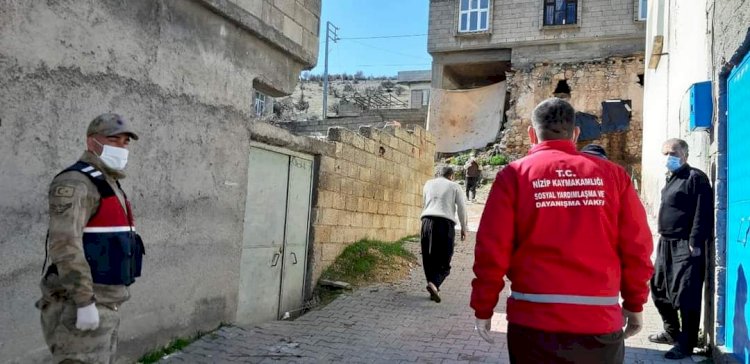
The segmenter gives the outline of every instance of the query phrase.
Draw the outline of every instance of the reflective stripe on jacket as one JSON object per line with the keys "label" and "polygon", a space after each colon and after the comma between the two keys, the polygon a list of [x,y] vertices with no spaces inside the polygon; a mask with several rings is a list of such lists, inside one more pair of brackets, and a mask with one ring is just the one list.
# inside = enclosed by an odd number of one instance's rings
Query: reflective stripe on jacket
{"label": "reflective stripe on jacket", "polygon": [[83,230],[83,246],[86,258],[91,270],[91,276],[94,283],[108,285],[131,285],[140,275],[144,250],[142,242],[136,236],[134,223],[129,202],[125,198],[125,209],[121,204],[112,188],[106,181],[101,173],[92,166],[82,162],[78,162],[65,171],[77,171],[86,175],[96,186],[101,197],[98,210],[95,215],[90,218]]}

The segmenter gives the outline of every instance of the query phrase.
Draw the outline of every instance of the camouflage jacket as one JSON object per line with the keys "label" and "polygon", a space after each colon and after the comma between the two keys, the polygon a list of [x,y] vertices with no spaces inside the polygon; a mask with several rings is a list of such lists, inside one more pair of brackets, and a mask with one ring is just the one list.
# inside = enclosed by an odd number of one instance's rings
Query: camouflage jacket
{"label": "camouflage jacket", "polygon": [[[49,188],[49,212],[48,263],[56,267],[57,273],[46,274],[41,283],[43,299],[50,300],[72,300],[79,308],[94,302],[105,304],[119,304],[129,299],[129,290],[123,285],[102,285],[92,283],[90,267],[85,256],[83,246],[83,229],[99,207],[100,195],[96,187],[84,174],[74,171],[70,171],[61,174],[54,178]],[[80,160],[93,166],[105,174],[107,181],[115,192],[124,209],[124,195],[114,182],[125,177],[123,173],[107,168],[96,155],[88,151],[83,153]]]}

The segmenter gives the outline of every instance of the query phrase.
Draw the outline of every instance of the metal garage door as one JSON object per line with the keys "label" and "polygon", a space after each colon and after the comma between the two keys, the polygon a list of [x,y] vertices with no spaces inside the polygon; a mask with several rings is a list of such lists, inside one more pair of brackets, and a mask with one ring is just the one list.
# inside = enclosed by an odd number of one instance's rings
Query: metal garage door
{"label": "metal garage door", "polygon": [[727,88],[727,135],[727,163],[728,195],[726,243],[727,247],[726,318],[726,345],[742,363],[747,363],[750,356],[750,345],[748,341],[748,318],[750,314],[748,307],[748,284],[747,279],[750,268],[750,247],[748,243],[750,228],[750,187],[747,182],[750,175],[750,98],[750,55],[729,76]]}
{"label": "metal garage door", "polygon": [[252,324],[281,318],[285,312],[295,312],[303,305],[307,255],[313,164],[312,156],[300,154],[282,149],[254,143],[250,151],[248,174],[248,186],[243,237],[237,322],[241,324]]}

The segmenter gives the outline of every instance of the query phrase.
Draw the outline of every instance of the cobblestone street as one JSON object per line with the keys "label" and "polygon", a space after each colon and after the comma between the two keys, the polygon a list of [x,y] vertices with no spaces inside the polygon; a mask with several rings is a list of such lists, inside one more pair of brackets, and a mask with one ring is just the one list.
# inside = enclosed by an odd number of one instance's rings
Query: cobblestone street
{"label": "cobblestone street", "polygon": [[[437,304],[429,300],[420,265],[413,269],[409,280],[394,285],[380,285],[361,289],[340,297],[324,308],[310,312],[294,321],[278,321],[247,328],[225,327],[204,337],[183,350],[164,359],[163,363],[226,363],[239,362],[262,363],[324,363],[328,362],[369,363],[413,362],[426,363],[479,362],[508,363],[505,334],[506,328],[504,303],[508,292],[506,287],[493,319],[494,345],[486,344],[473,330],[473,315],[469,307],[471,270],[475,234],[470,233],[466,242],[458,244],[453,261],[452,274],[444,284],[441,293],[443,301]],[[653,344],[646,339],[647,335],[660,330],[660,320],[653,306],[649,305],[646,311],[646,328],[637,336],[627,340],[626,364],[690,363],[694,360],[670,361],[663,358],[663,353],[670,347]],[[475,227],[481,214],[483,204],[471,204],[469,210],[471,227]],[[411,243],[408,248],[418,255],[419,247],[417,243]],[[696,356],[696,362],[706,358]]]}

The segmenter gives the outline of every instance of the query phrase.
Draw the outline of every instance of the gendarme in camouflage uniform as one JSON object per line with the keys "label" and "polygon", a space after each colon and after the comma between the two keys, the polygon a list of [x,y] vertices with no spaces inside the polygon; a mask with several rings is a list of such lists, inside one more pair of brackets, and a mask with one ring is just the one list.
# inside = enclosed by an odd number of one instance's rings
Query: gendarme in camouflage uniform
{"label": "gendarme in camouflage uniform", "polygon": [[[41,282],[42,297],[36,304],[40,310],[43,333],[55,362],[76,363],[109,363],[114,361],[120,317],[118,312],[119,306],[129,298],[128,286],[139,275],[143,245],[135,230],[129,205],[118,181],[125,177],[122,169],[127,160],[127,151],[121,167],[111,168],[106,161],[108,151],[126,148],[111,148],[121,139],[126,147],[130,138],[137,139],[126,121],[117,114],[103,114],[92,121],[87,132],[87,149],[77,163],[56,176],[51,183],[49,191],[49,208],[48,267]],[[88,308],[98,325],[80,325],[81,308]]]}

